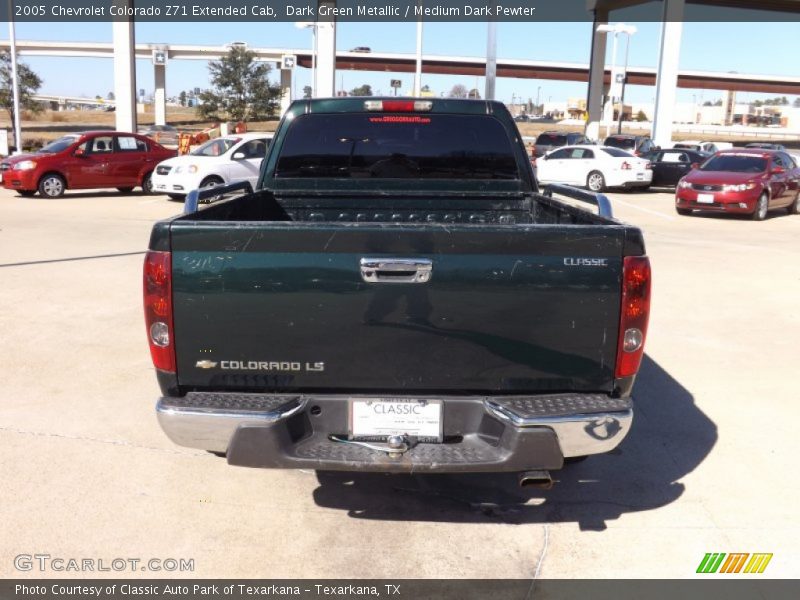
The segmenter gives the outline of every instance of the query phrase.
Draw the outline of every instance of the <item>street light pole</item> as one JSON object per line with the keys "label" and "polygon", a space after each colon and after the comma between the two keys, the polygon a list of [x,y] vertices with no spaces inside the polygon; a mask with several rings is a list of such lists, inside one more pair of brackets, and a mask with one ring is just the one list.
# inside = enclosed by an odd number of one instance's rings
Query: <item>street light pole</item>
{"label": "street light pole", "polygon": [[625,68],[621,82],[620,105],[620,131],[621,129],[621,119],[624,107],[624,92],[627,75],[628,54],[629,50],[630,38],[637,31],[636,27],[620,23],[614,25],[604,24],[597,26],[596,31],[602,33],[614,33],[612,49],[611,80],[609,90],[609,96],[604,108],[603,120],[606,125],[606,136],[610,136],[613,121],[614,91],[616,91],[616,59],[618,36],[621,32],[628,36],[626,45]]}
{"label": "street light pole", "polygon": [[[416,54],[416,63],[413,95],[418,98],[421,94],[422,49],[423,23],[421,16],[417,22]],[[419,0],[419,5],[421,8],[422,0]]]}
{"label": "street light pole", "polygon": [[[609,96],[606,102],[604,120],[606,124],[606,137],[610,136],[613,119],[614,98],[611,92],[613,88],[614,82],[611,80],[609,90]],[[611,74],[612,80],[614,75],[616,64],[617,42],[617,34],[615,31],[613,39],[612,50]]]}
{"label": "street light pole", "polygon": [[316,21],[312,25],[313,48],[312,61],[312,97],[317,97],[317,90],[316,67],[318,51],[317,28]]}
{"label": "street light pole", "polygon": [[622,134],[622,125],[624,109],[624,104],[625,92],[627,81],[627,70],[628,66],[629,52],[631,33],[625,32],[627,34],[626,41],[625,59],[623,75],[624,77],[622,82],[620,104],[620,109],[618,125],[618,134]]}
{"label": "street light pole", "polygon": [[316,76],[316,62],[318,50],[317,41],[317,22],[296,22],[295,25],[298,29],[312,29],[312,37],[313,41],[312,48],[312,86],[311,84],[312,92],[312,98],[316,96],[317,87]]}
{"label": "street light pole", "polygon": [[536,98],[537,98],[536,102],[537,110],[540,117],[543,113],[543,111],[540,107],[540,98],[541,86],[537,86],[537,94]]}
{"label": "street light pole", "polygon": [[9,0],[9,32],[12,86],[14,120],[13,125],[14,130],[15,150],[14,154],[18,154],[22,152],[22,147],[20,117],[20,106],[19,89],[16,46],[15,25],[13,18],[13,0]]}
{"label": "street light pole", "polygon": [[496,78],[497,33],[497,25],[496,21],[488,21],[487,26],[487,48],[485,78],[485,100],[495,100]]}

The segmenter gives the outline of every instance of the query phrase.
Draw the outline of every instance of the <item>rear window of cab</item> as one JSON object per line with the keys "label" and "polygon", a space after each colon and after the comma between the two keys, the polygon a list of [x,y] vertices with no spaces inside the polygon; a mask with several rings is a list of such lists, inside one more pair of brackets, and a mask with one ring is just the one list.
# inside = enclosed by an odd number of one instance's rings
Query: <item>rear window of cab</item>
{"label": "rear window of cab", "polygon": [[308,114],[297,117],[289,127],[281,147],[275,174],[275,178],[332,178],[518,180],[520,176],[513,145],[505,128],[496,118],[488,115],[419,114],[414,113],[351,113],[345,114]]}

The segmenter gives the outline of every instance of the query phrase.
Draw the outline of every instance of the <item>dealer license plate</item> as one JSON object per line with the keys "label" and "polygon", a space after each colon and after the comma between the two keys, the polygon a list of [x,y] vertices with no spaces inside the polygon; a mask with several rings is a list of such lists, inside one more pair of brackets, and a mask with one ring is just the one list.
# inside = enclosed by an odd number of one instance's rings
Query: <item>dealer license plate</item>
{"label": "dealer license plate", "polygon": [[349,432],[351,439],[370,441],[385,441],[390,435],[403,435],[417,438],[421,442],[437,443],[443,441],[442,412],[442,400],[355,398],[350,400],[349,423]]}
{"label": "dealer license plate", "polygon": [[713,194],[698,194],[697,197],[697,202],[700,203],[709,204],[713,204],[715,200],[715,198]]}

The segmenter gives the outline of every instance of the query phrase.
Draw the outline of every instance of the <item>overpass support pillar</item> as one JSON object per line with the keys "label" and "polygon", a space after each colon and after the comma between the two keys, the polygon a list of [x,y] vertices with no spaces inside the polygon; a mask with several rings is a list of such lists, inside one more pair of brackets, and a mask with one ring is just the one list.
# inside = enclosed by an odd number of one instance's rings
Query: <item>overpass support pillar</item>
{"label": "overpass support pillar", "polygon": [[656,96],[652,136],[656,145],[667,147],[671,143],[674,112],[674,108],[677,97],[677,85],[684,12],[685,0],[665,0],[663,12],[656,84]]}
{"label": "overpass support pillar", "polygon": [[[325,19],[317,21],[317,48],[316,83],[315,87],[317,97],[335,97],[336,46],[336,25],[333,17],[325,17]],[[321,0],[318,4],[317,14],[320,14],[319,8],[323,6],[335,7],[336,2],[331,0]]]}
{"label": "overpass support pillar", "polygon": [[156,64],[154,67],[155,82],[154,89],[154,121],[155,125],[166,125],[166,94],[165,90],[166,72],[166,64]]}
{"label": "overpass support pillar", "polygon": [[598,139],[600,135],[600,123],[602,119],[605,71],[605,62],[607,34],[597,32],[597,26],[608,23],[608,10],[594,10],[589,78],[586,109],[588,114],[585,135],[591,139]]}
{"label": "overpass support pillar", "polygon": [[[137,128],[135,62],[135,42],[134,23],[131,19],[124,21],[112,21],[114,56],[113,54],[116,130],[121,131],[135,132]],[[124,4],[132,5],[130,1],[122,0]]]}
{"label": "overpass support pillar", "polygon": [[281,91],[280,108],[280,113],[281,117],[287,110],[292,100],[292,81],[293,73],[292,69],[280,69],[280,87]]}

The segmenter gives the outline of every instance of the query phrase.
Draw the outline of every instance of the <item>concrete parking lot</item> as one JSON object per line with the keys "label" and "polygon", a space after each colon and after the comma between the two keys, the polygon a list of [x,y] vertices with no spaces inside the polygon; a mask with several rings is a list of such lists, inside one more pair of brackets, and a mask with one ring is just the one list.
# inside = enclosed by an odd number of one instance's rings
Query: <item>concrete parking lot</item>
{"label": "concrete parking lot", "polygon": [[636,414],[632,433],[615,453],[591,458],[555,474],[558,484],[550,491],[517,489],[515,476],[435,476],[340,475],[234,468],[208,453],[176,447],[160,432],[153,410],[158,391],[150,363],[141,310],[141,263],[152,222],[180,211],[181,206],[156,196],[74,192],[59,200],[25,199],[0,189],[0,364],[0,576],[97,576],[105,573],[18,572],[13,564],[16,555],[41,553],[67,558],[194,559],[194,573],[122,573],[135,576],[266,577],[387,577],[524,578],[691,577],[706,552],[767,552],[775,554],[763,577],[794,577],[800,560],[800,521],[797,517],[798,391],[800,323],[800,217],[776,213],[763,223],[719,217],[677,217],[670,193],[611,193],[617,217],[643,227],[654,270],[654,298],[647,357],[636,385]]}

